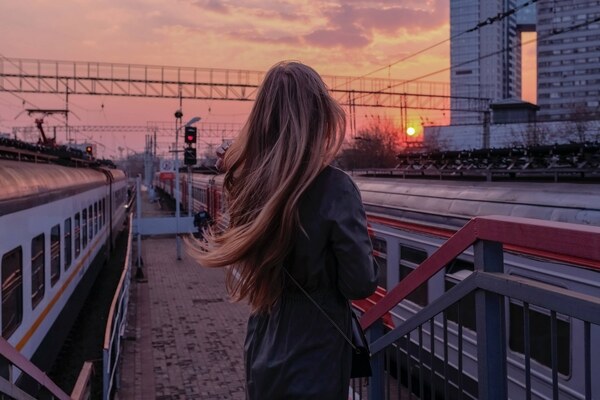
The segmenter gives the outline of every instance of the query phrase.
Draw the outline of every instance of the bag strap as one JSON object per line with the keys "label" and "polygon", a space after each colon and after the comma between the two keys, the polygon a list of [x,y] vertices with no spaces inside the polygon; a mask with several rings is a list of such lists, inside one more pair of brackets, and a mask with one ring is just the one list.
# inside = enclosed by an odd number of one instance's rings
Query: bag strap
{"label": "bag strap", "polygon": [[352,342],[339,326],[319,305],[308,293],[292,276],[284,267],[284,270],[285,273],[292,281],[302,292],[315,306],[327,319],[337,330],[342,336],[351,346],[353,350],[357,349],[356,345]]}

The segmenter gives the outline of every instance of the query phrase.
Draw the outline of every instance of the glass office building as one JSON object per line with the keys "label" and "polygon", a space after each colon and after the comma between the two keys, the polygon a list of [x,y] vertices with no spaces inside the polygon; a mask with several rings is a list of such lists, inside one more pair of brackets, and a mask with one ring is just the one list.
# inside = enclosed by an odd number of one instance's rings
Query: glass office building
{"label": "glass office building", "polygon": [[469,111],[469,100],[459,97],[470,97],[485,98],[495,101],[502,99],[521,97],[521,71],[519,35],[517,29],[517,14],[512,14],[499,21],[484,25],[471,32],[463,33],[484,21],[514,8],[516,0],[451,0],[450,4],[451,56],[451,94],[453,98],[451,102],[451,124],[481,123],[483,117],[481,113]]}
{"label": "glass office building", "polygon": [[600,17],[600,1],[582,0],[540,0],[538,4],[537,24],[538,42],[537,56],[538,70],[538,104],[540,108],[538,116],[539,120],[600,120],[600,22],[589,22]]}

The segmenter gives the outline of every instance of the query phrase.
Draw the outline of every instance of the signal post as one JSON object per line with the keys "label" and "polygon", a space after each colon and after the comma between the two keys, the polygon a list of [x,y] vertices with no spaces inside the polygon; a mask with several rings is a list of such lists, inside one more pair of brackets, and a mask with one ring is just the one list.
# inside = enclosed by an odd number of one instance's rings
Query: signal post
{"label": "signal post", "polygon": [[197,128],[192,126],[185,126],[184,140],[186,145],[184,152],[184,163],[187,167],[188,171],[188,216],[192,217],[193,212],[192,193],[192,176],[191,170],[192,166],[196,165],[197,161],[197,152],[196,148],[197,138]]}

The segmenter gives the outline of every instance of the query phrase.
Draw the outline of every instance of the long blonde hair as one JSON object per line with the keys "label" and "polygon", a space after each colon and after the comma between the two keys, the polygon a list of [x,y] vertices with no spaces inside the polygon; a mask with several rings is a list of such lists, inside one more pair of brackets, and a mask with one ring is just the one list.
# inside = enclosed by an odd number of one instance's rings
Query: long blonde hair
{"label": "long blonde hair", "polygon": [[301,227],[298,214],[298,203],[301,195],[325,167],[332,162],[343,141],[346,123],[344,112],[328,91],[326,86],[316,71],[308,66],[298,62],[285,61],[277,64],[268,71],[258,93],[257,98],[244,128],[225,154],[224,163],[227,170],[224,181],[224,190],[228,200],[229,226],[223,234],[208,236],[207,244],[196,243],[192,248],[192,255],[205,267],[231,266],[227,274],[227,287],[234,300],[247,299],[254,311],[269,311],[282,292],[281,265],[292,246],[293,235]]}

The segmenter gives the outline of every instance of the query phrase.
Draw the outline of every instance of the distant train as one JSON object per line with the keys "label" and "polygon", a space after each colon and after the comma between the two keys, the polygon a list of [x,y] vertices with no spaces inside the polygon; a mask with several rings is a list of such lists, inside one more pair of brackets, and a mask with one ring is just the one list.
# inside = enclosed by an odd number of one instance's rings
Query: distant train
{"label": "distant train", "polygon": [[[435,251],[455,232],[474,216],[499,215],[525,217],[587,225],[600,226],[600,185],[509,182],[482,182],[411,180],[355,177],[365,205],[372,234],[374,253],[381,267],[379,287],[374,301],[384,295],[387,288],[392,288]],[[568,259],[549,262],[540,255],[525,254],[509,247],[505,252],[505,272],[564,288],[598,296],[600,292],[600,278],[598,272],[583,268],[573,269]],[[558,349],[559,394],[561,399],[584,399],[584,377],[580,361],[584,359],[583,336],[583,322],[559,315],[557,326],[559,336]],[[469,248],[455,260],[394,308],[384,321],[391,327],[406,320],[471,274],[474,269],[473,249]],[[460,315],[455,308],[446,313],[448,324],[449,361],[457,369],[458,349],[456,339],[459,317],[463,333],[463,392],[460,398],[476,398],[476,382],[477,378],[475,308],[474,296],[470,296],[462,302]],[[551,377],[548,371],[551,367],[550,312],[530,305],[530,317],[535,346],[531,348],[532,370],[532,399],[552,399]],[[506,309],[509,396],[514,399],[525,398],[525,383],[518,377],[522,376],[524,354],[523,341],[523,304],[511,300]],[[192,174],[193,210],[203,204],[218,224],[227,224],[226,203],[221,193],[222,176]],[[172,196],[174,184],[171,176],[157,176],[156,184]],[[600,355],[600,331],[596,327],[592,332],[592,354]],[[183,206],[187,207],[187,174],[182,174]],[[600,381],[595,379],[593,393],[600,393]],[[429,343],[429,330],[425,327],[423,342]],[[442,329],[443,320],[436,319],[436,328]],[[442,349],[442,338],[435,335],[436,342]],[[438,352],[436,343],[436,357],[443,358]]]}
{"label": "distant train", "polygon": [[22,354],[43,370],[47,370],[56,357],[101,268],[113,246],[125,220],[127,192],[125,173],[116,169],[60,166],[51,164],[0,160],[0,256],[1,304],[0,315],[2,336]]}

